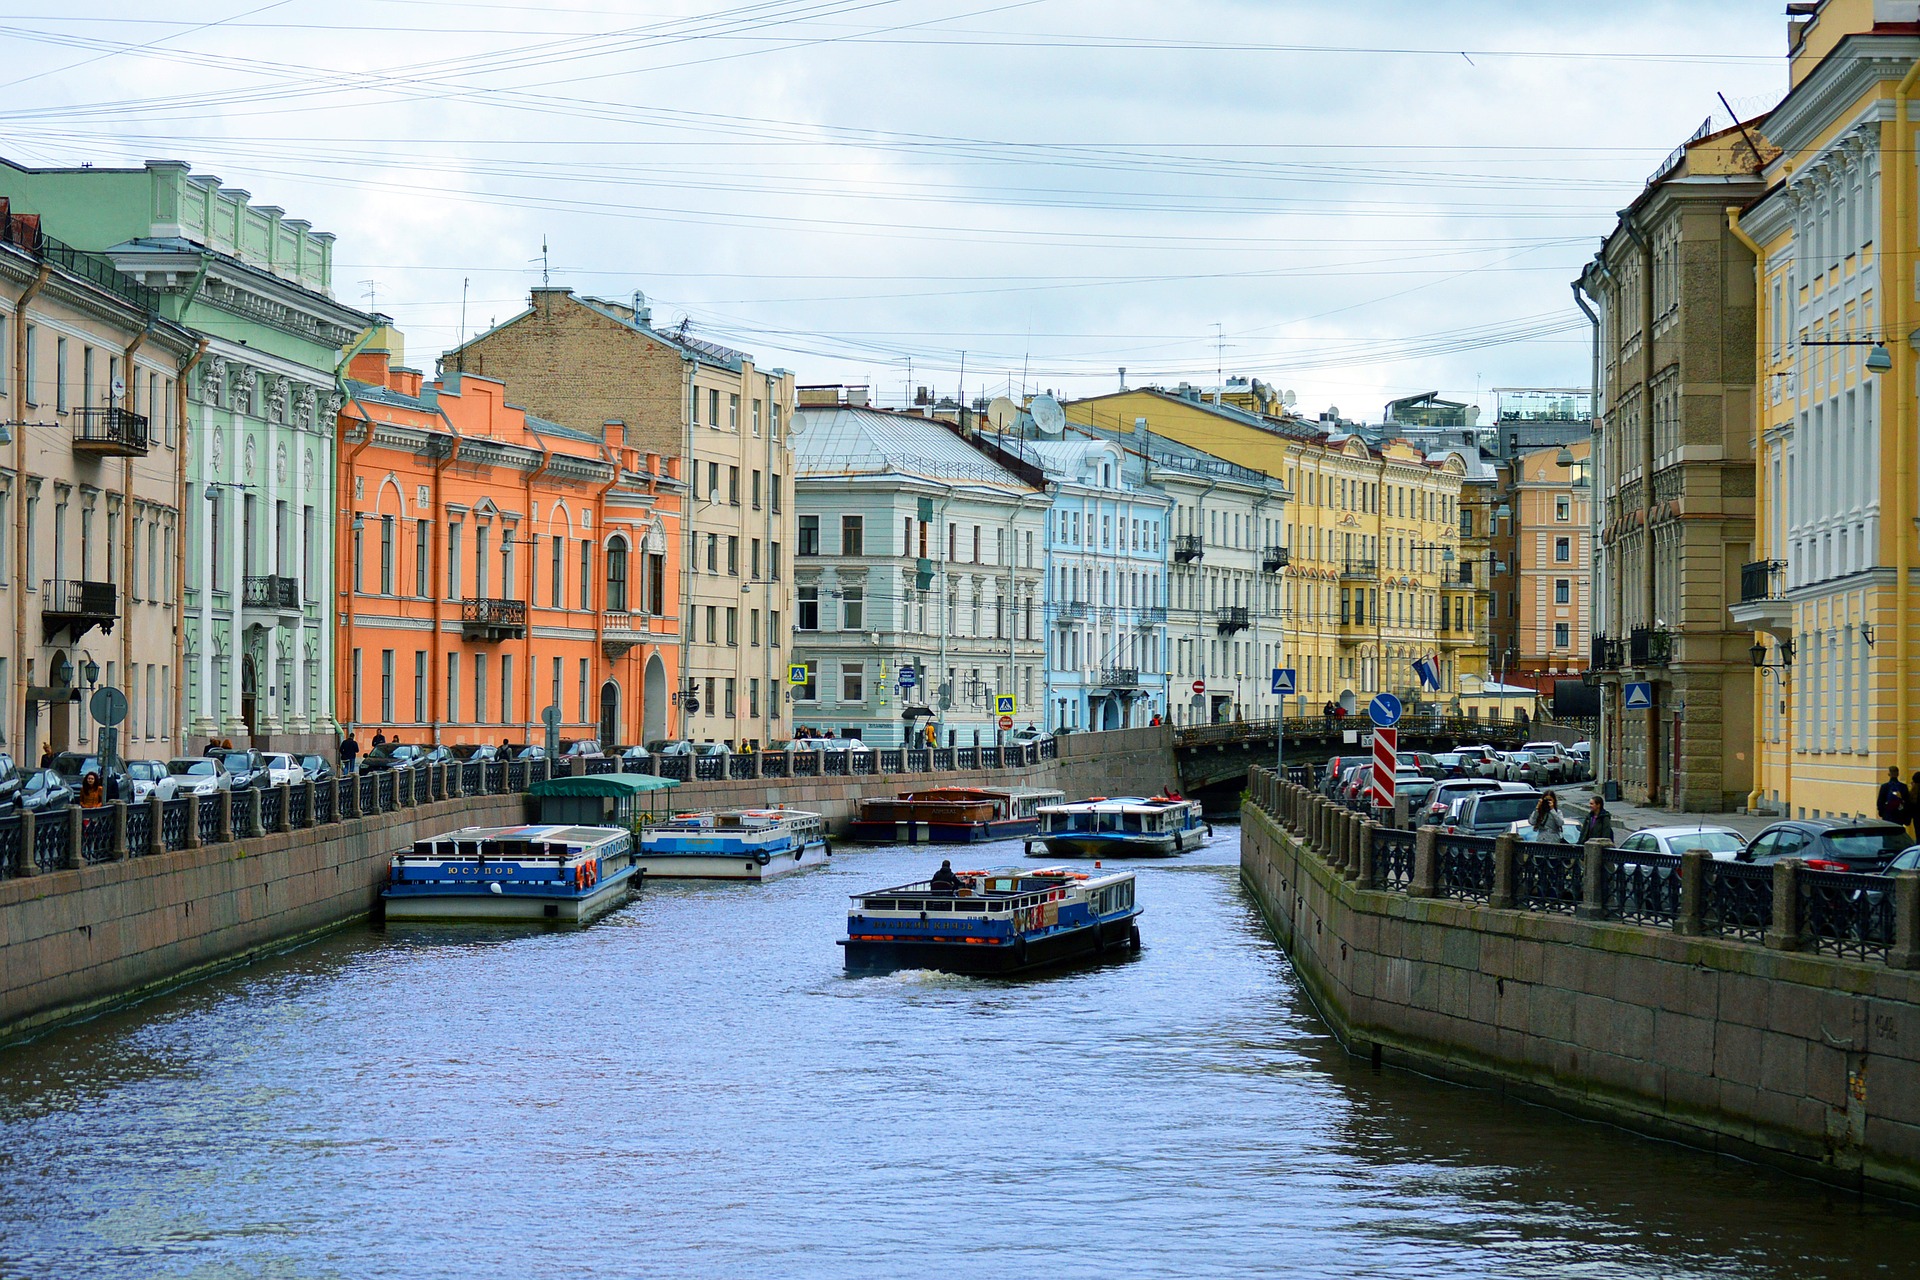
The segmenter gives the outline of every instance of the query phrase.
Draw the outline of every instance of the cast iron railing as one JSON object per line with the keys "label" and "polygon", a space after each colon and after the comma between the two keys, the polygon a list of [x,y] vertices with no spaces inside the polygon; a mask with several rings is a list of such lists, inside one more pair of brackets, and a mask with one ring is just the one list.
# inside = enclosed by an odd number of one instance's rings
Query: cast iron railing
{"label": "cast iron railing", "polygon": [[1413,880],[1416,841],[1415,832],[1384,828],[1376,828],[1372,834],[1373,865],[1379,888],[1404,892]]}
{"label": "cast iron railing", "polygon": [[278,575],[246,576],[243,580],[243,606],[249,608],[298,611],[300,607],[298,580],[290,577]]}
{"label": "cast iron railing", "polygon": [[1670,925],[1677,917],[1680,909],[1680,856],[1637,851],[1630,853],[1610,848],[1603,857],[1601,883],[1603,909],[1609,918],[1639,922]]}
{"label": "cast iron railing", "polygon": [[83,862],[87,864],[100,864],[112,860],[113,850],[114,816],[111,810],[104,808],[86,808],[78,811],[81,824],[81,852]]}
{"label": "cast iron railing", "polygon": [[144,856],[157,851],[153,845],[153,818],[151,805],[144,803],[132,803],[127,808],[126,829],[127,853],[133,857]]}
{"label": "cast iron railing", "polygon": [[1715,861],[1705,866],[1703,925],[1708,933],[1754,941],[1762,941],[1773,917],[1773,874],[1771,866]]}
{"label": "cast iron railing", "polygon": [[1445,896],[1485,902],[1491,895],[1494,884],[1493,838],[1441,834],[1438,841],[1439,886]]}
{"label": "cast iron railing", "polygon": [[1894,939],[1894,889],[1889,876],[1802,869],[1797,876],[1800,939],[1806,950],[1861,959],[1884,957]]}
{"label": "cast iron railing", "polygon": [[1540,842],[1520,842],[1516,854],[1518,860],[1516,892],[1517,905],[1529,909],[1570,914],[1579,906],[1582,896],[1584,854],[1581,848],[1560,843]]}

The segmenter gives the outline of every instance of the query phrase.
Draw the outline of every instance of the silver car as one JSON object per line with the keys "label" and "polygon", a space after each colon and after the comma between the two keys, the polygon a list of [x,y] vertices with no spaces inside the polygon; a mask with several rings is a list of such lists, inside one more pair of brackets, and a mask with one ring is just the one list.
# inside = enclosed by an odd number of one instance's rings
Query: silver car
{"label": "silver car", "polygon": [[1695,850],[1707,853],[1714,861],[1734,861],[1747,844],[1747,838],[1735,829],[1722,826],[1661,826],[1641,829],[1621,842],[1619,848],[1626,851],[1648,852],[1676,856]]}

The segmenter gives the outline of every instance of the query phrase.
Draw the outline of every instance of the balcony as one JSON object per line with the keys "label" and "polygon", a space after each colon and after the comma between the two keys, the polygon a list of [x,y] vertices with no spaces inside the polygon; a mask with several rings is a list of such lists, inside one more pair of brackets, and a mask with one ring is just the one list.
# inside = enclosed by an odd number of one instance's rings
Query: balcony
{"label": "balcony", "polygon": [[243,615],[254,615],[246,624],[258,626],[298,625],[303,618],[298,579],[279,575],[249,575],[242,579],[241,603]]}
{"label": "balcony", "polygon": [[1061,621],[1070,622],[1085,621],[1089,615],[1088,605],[1083,601],[1064,602],[1058,606],[1058,614]]}
{"label": "balcony", "polygon": [[1218,634],[1224,636],[1247,630],[1250,625],[1250,609],[1245,606],[1227,606],[1216,609],[1216,626]]}
{"label": "balcony", "polygon": [[526,633],[526,606],[523,601],[485,598],[467,598],[462,601],[462,633],[464,639],[487,641],[523,638]]}
{"label": "balcony", "polygon": [[43,581],[41,606],[44,640],[50,643],[63,629],[75,643],[88,631],[96,627],[110,634],[117,617],[117,589],[115,583],[54,579]]}
{"label": "balcony", "polygon": [[1637,668],[1666,666],[1671,657],[1671,636],[1667,631],[1641,627],[1631,629],[1628,641],[1628,665]]}
{"label": "balcony", "polygon": [[1748,563],[1742,566],[1740,602],[1729,607],[1729,614],[1736,624],[1758,632],[1767,632],[1782,640],[1792,639],[1792,606],[1783,596],[1782,585],[1787,562],[1772,560]]}
{"label": "balcony", "polygon": [[1344,561],[1340,575],[1342,579],[1365,580],[1374,580],[1378,578],[1379,570],[1377,560],[1362,558],[1349,558]]}
{"label": "balcony", "polygon": [[1263,553],[1262,560],[1262,568],[1264,572],[1278,572],[1286,568],[1290,563],[1290,549],[1285,547],[1267,547]]}
{"label": "balcony", "polygon": [[1362,643],[1375,641],[1379,638],[1376,626],[1363,615],[1354,616],[1343,613],[1340,619],[1337,634],[1339,642],[1344,645],[1356,645]]}
{"label": "balcony", "polygon": [[1775,586],[1779,573],[1785,569],[1785,561],[1769,561],[1744,563],[1741,572],[1741,604],[1779,598]]}
{"label": "balcony", "polygon": [[1173,558],[1178,563],[1191,563],[1203,559],[1204,551],[1202,538],[1198,535],[1175,535],[1172,540]]}
{"label": "balcony", "polygon": [[1099,686],[1118,691],[1136,689],[1140,687],[1140,673],[1136,668],[1106,667],[1100,671]]}
{"label": "balcony", "polygon": [[1136,611],[1135,627],[1139,630],[1150,630],[1167,622],[1167,611],[1165,607],[1157,606],[1142,607]]}
{"label": "balcony", "polygon": [[1623,654],[1620,640],[1601,635],[1592,637],[1590,653],[1590,669],[1596,672],[1614,672],[1621,669]]}
{"label": "balcony", "polygon": [[610,660],[625,656],[632,648],[648,639],[647,623],[649,615],[622,610],[615,610],[602,613],[601,644],[603,655]]}
{"label": "balcony", "polygon": [[74,423],[73,447],[76,451],[98,457],[144,457],[149,451],[148,418],[118,407],[90,407],[70,410]]}

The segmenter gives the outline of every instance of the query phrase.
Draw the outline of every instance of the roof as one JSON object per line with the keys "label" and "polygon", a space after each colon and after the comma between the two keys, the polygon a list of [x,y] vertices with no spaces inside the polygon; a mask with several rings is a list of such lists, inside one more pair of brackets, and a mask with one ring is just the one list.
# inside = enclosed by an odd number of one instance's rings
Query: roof
{"label": "roof", "polygon": [[1035,491],[1022,478],[968,443],[944,423],[915,415],[851,406],[797,408],[790,438],[799,477],[887,475],[945,483],[962,483],[1023,493]]}
{"label": "roof", "polygon": [[619,772],[555,778],[534,784],[528,793],[535,798],[562,797],[624,797],[677,787],[678,780],[653,775],[629,772]]}

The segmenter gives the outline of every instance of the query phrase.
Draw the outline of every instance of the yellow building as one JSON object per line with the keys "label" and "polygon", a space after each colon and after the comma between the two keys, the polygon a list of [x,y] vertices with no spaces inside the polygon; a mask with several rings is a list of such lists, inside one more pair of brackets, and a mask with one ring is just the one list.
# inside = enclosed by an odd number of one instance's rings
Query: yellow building
{"label": "yellow building", "polygon": [[1911,579],[1916,563],[1916,352],[1907,337],[1920,327],[1913,286],[1881,288],[1882,278],[1912,280],[1920,214],[1914,163],[1914,95],[1920,87],[1920,37],[1886,0],[1826,0],[1790,25],[1791,91],[1766,120],[1767,138],[1781,149],[1763,170],[1768,190],[1738,215],[1736,228],[1757,257],[1758,364],[1756,552],[1731,615],[1757,634],[1756,654],[1767,662],[1755,687],[1755,807],[1801,816],[1870,814],[1886,767],[1920,768],[1915,732],[1916,613]]}
{"label": "yellow building", "polygon": [[[1260,603],[1280,625],[1283,664],[1296,669],[1298,686],[1289,714],[1313,714],[1331,700],[1358,711],[1375,693],[1387,692],[1452,713],[1477,709],[1486,670],[1484,586],[1465,569],[1458,529],[1466,465],[1456,454],[1432,460],[1402,440],[1374,448],[1356,435],[1324,435],[1298,420],[1268,417],[1186,388],[1176,393],[1147,387],[1073,402],[1065,406],[1069,420],[1119,438],[1150,456],[1156,435],[1283,480],[1290,497],[1280,531],[1288,553],[1275,590]],[[1207,529],[1206,512],[1181,506],[1173,512],[1173,538]],[[1441,687],[1437,692],[1421,690],[1412,663],[1434,657]]]}

